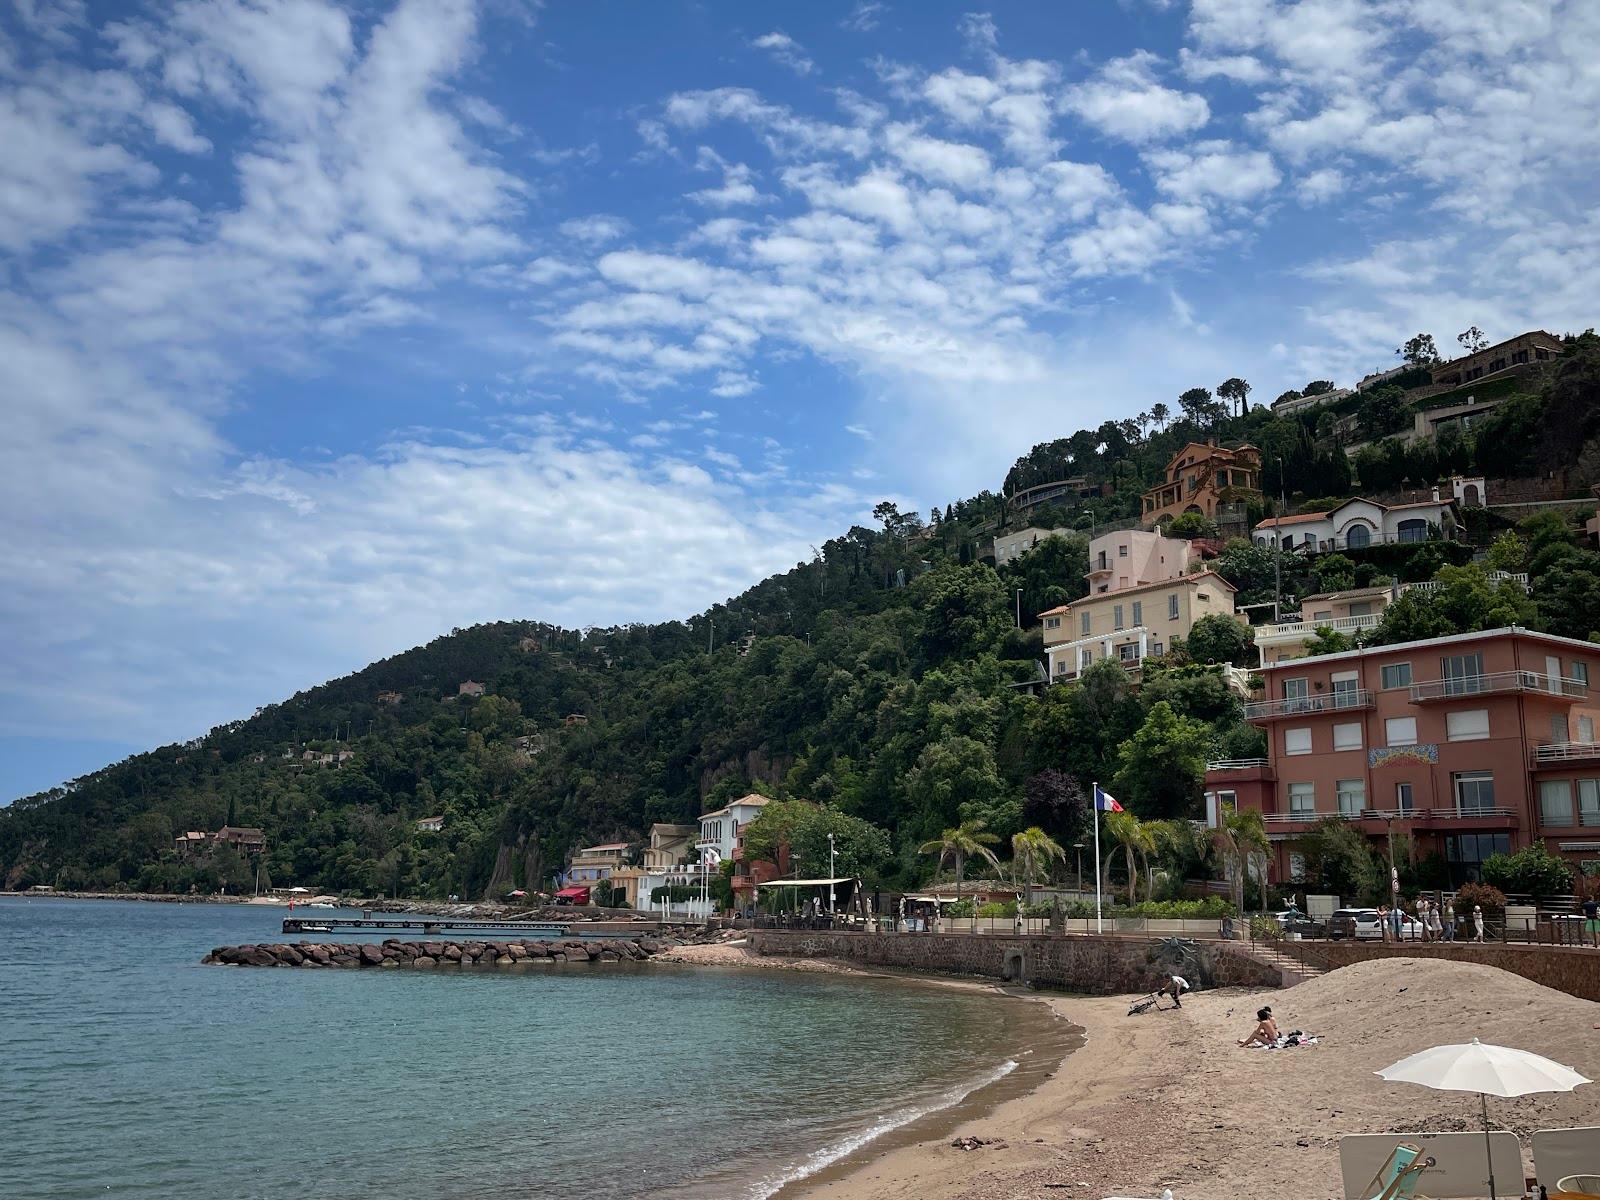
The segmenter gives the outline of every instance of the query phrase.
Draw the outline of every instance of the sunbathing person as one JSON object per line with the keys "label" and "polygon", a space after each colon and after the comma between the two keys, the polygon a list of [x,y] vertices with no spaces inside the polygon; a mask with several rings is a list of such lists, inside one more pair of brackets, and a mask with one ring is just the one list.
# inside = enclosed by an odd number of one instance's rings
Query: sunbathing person
{"label": "sunbathing person", "polygon": [[1258,1024],[1248,1038],[1237,1043],[1240,1047],[1274,1046],[1280,1035],[1269,1005],[1257,1011]]}

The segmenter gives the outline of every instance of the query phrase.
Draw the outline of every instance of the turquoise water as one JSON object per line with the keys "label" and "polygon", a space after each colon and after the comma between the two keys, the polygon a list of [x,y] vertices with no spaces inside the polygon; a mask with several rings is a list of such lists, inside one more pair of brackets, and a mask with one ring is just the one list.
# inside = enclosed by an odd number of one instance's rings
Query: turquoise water
{"label": "turquoise water", "polygon": [[199,967],[198,961],[213,945],[280,940],[281,909],[240,906],[0,899],[0,1192],[10,1200],[104,1197],[440,1200],[473,1197],[762,1197],[861,1144],[1006,1074],[1017,1060],[1022,1003],[953,989],[782,972],[613,964],[516,970],[304,971]]}

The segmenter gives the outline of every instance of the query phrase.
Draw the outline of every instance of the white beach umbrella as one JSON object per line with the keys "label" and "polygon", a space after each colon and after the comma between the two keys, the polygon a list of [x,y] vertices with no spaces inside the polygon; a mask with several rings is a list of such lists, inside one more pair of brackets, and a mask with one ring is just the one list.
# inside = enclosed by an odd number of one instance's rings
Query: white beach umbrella
{"label": "white beach umbrella", "polygon": [[[1387,1081],[1413,1083],[1439,1090],[1478,1092],[1484,1121],[1486,1156],[1489,1145],[1487,1096],[1512,1097],[1535,1093],[1568,1091],[1592,1081],[1568,1067],[1531,1052],[1473,1041],[1469,1043],[1437,1046],[1412,1055],[1376,1073]],[[1493,1199],[1496,1195],[1491,1159],[1490,1190]]]}

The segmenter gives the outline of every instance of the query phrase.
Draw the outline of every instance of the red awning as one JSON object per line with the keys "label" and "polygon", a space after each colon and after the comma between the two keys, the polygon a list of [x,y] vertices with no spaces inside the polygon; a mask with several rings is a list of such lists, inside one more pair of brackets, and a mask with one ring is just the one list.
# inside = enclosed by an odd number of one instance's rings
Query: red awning
{"label": "red awning", "polygon": [[588,900],[590,893],[590,887],[567,887],[556,892],[556,898],[578,900]]}

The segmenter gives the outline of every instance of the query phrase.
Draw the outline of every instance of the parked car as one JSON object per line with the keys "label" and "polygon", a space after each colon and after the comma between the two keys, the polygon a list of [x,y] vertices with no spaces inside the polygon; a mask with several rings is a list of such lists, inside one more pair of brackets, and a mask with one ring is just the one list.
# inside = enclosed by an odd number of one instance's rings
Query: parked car
{"label": "parked car", "polygon": [[1267,914],[1274,919],[1285,934],[1298,934],[1302,936],[1318,936],[1322,931],[1322,926],[1313,920],[1305,913],[1297,909],[1292,908],[1273,912]]}
{"label": "parked car", "polygon": [[[1330,939],[1352,938],[1356,940],[1383,940],[1384,934],[1379,922],[1379,914],[1375,908],[1340,909],[1330,917],[1328,931]],[[1422,940],[1424,935],[1422,923],[1407,914],[1401,914],[1400,940]]]}

